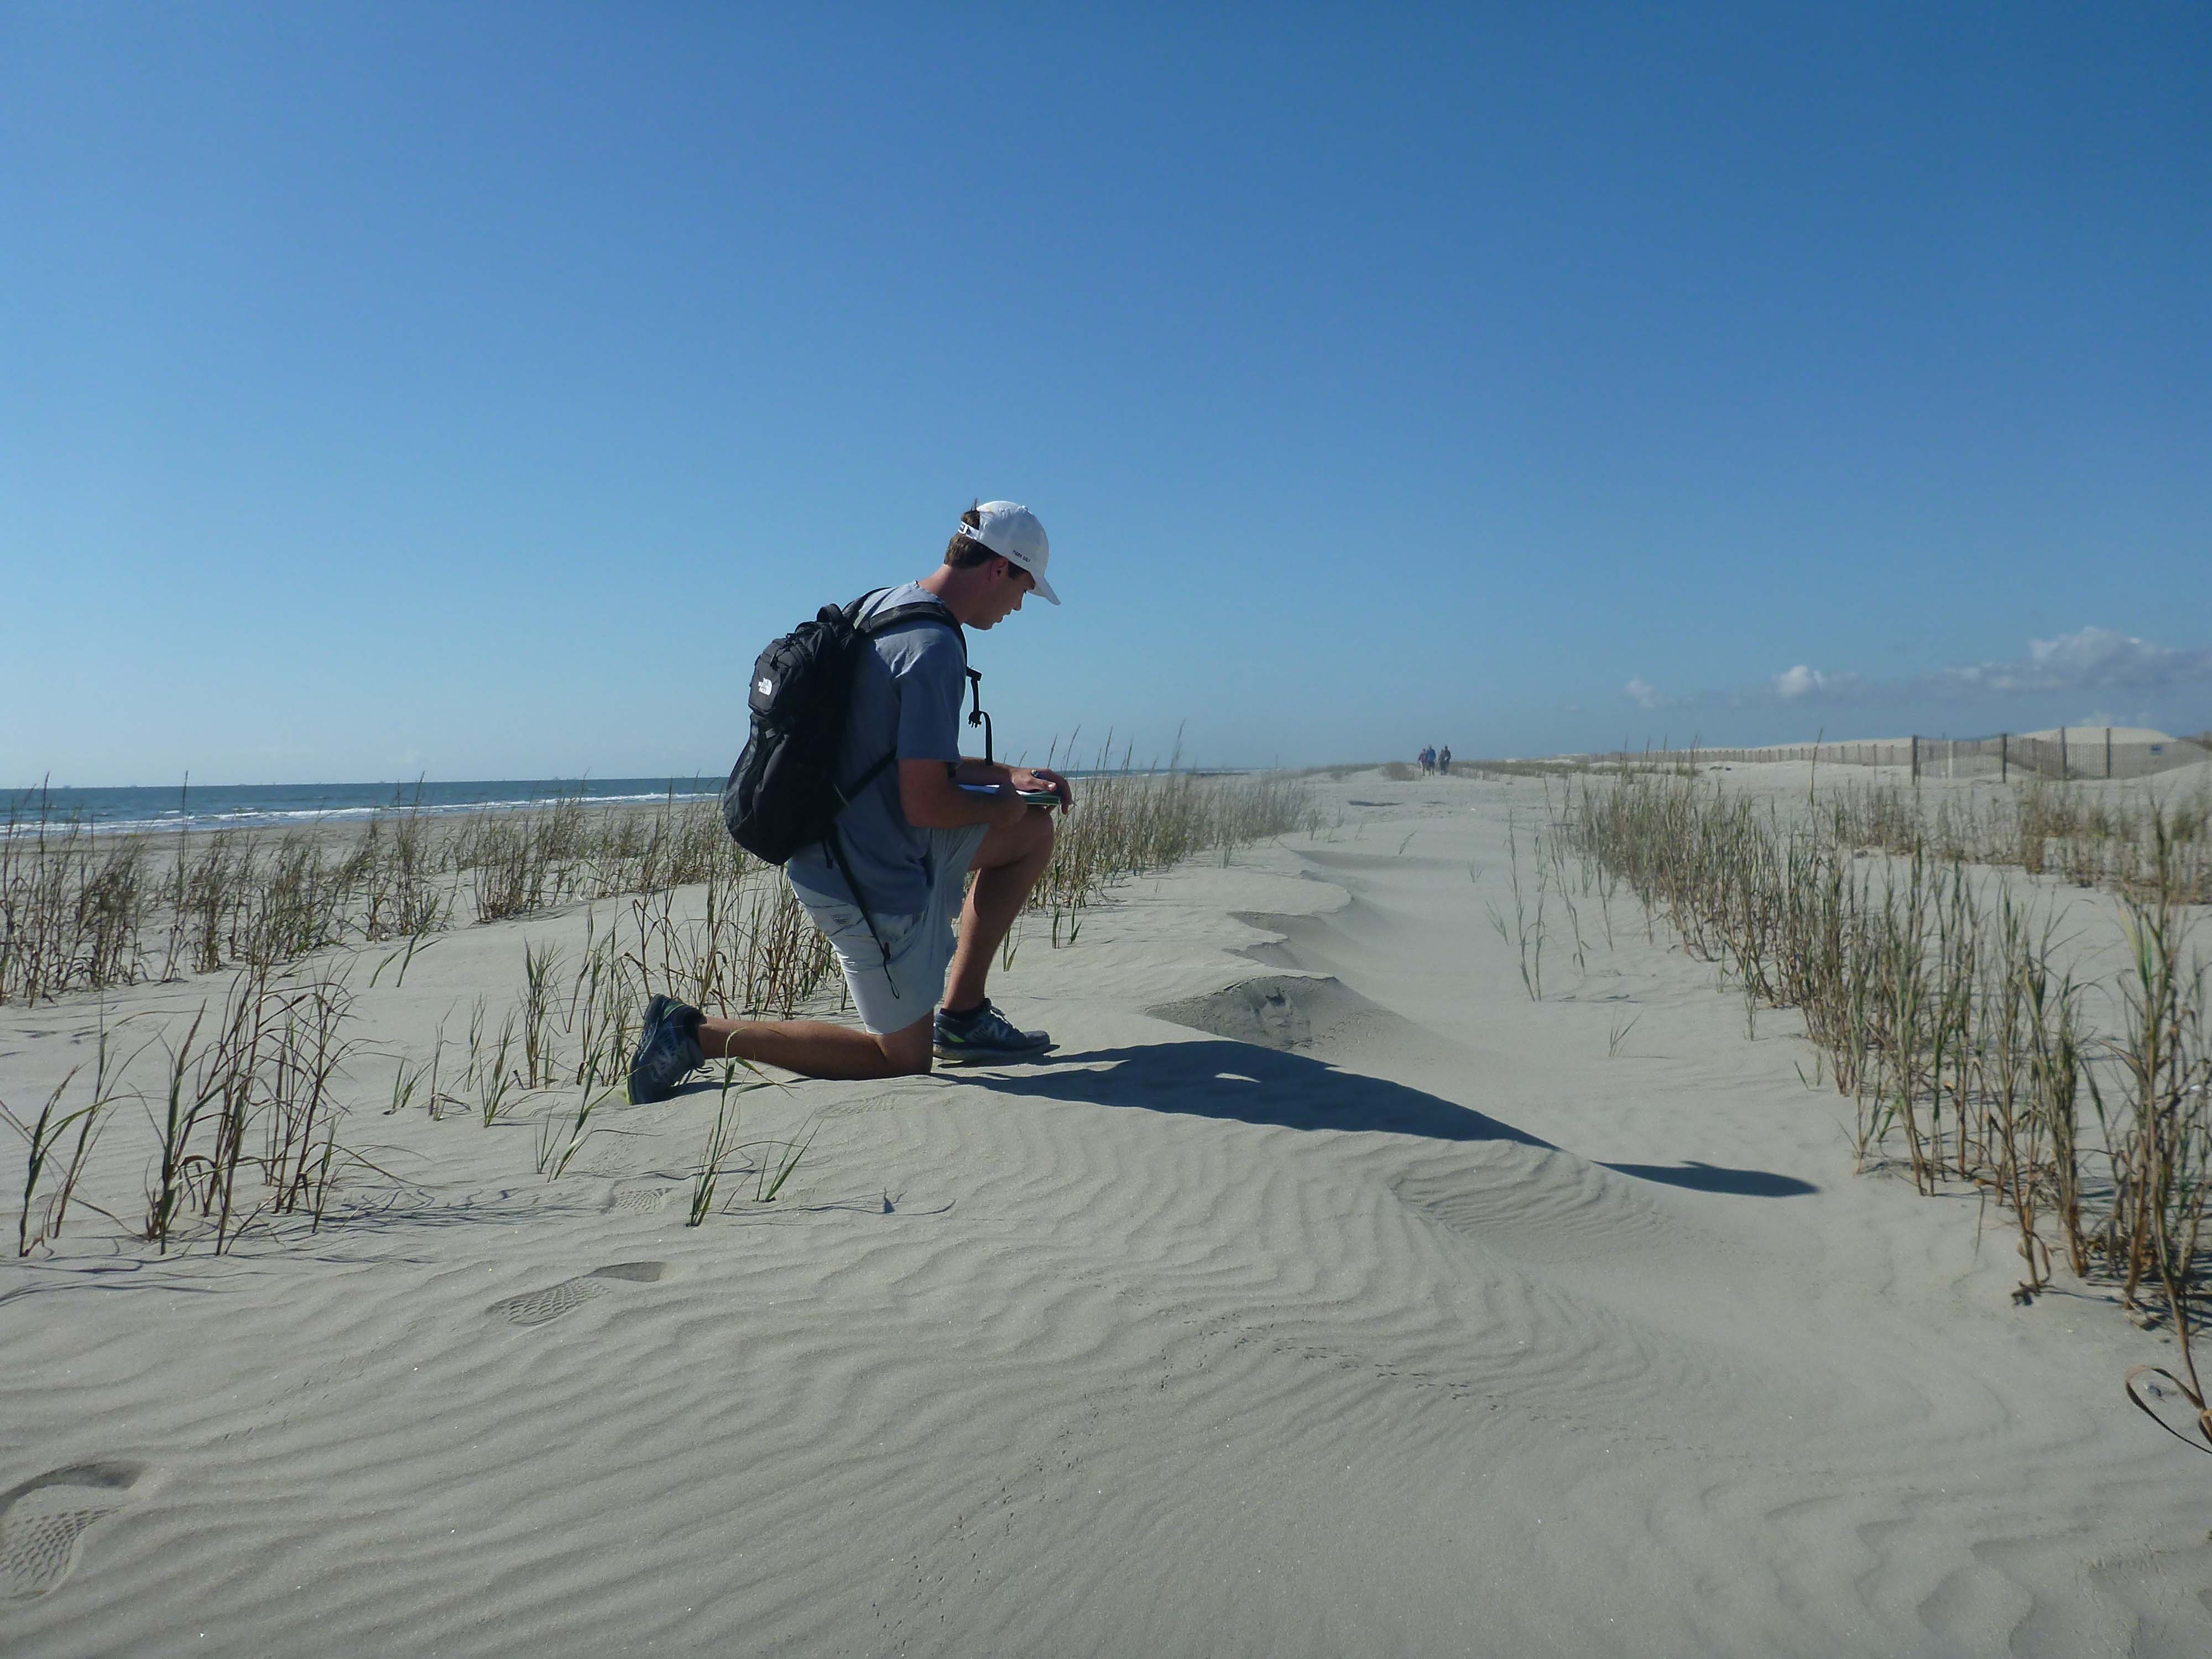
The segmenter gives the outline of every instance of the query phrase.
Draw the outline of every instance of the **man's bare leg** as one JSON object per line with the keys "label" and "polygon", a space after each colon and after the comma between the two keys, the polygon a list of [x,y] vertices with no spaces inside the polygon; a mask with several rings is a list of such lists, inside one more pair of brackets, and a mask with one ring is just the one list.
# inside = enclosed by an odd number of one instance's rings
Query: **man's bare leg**
{"label": "man's bare leg", "polygon": [[[706,1059],[738,1058],[819,1079],[870,1079],[928,1073],[933,1064],[933,1018],[928,1012],[904,1029],[881,1036],[823,1021],[744,1022],[708,1019],[701,1021],[696,1037]],[[1017,823],[991,829],[970,865],[976,876],[964,902],[959,941],[948,973],[945,1001],[947,1007],[971,1008],[983,1000],[989,965],[1051,857],[1055,833],[1049,811],[1033,808]]]}
{"label": "man's bare leg", "polygon": [[991,828],[970,865],[976,876],[964,902],[958,942],[948,974],[943,1003],[947,1009],[971,1010],[985,1000],[987,978],[996,953],[1051,859],[1055,830],[1050,809],[1031,808],[1017,823]]}
{"label": "man's bare leg", "polygon": [[883,1036],[821,1021],[744,1022],[711,1019],[701,1021],[696,1039],[706,1059],[734,1058],[768,1065],[809,1077],[830,1079],[870,1079],[929,1073],[933,1066],[933,1015],[927,1013],[908,1027]]}

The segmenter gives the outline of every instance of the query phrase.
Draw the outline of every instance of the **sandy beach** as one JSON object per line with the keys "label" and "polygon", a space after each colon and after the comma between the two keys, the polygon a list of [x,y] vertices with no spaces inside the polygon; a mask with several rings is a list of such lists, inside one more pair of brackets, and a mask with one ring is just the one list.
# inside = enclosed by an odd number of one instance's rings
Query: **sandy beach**
{"label": "sandy beach", "polygon": [[[395,1072],[459,1036],[474,999],[518,999],[526,943],[578,954],[617,902],[453,931],[370,986],[389,945],[357,951],[344,1144],[366,1157],[319,1229],[274,1218],[219,1255],[203,1245],[161,1254],[85,1207],[51,1249],[11,1259],[24,1167],[12,1144],[0,1166],[0,1650],[10,1655],[245,1654],[2203,1654],[2212,1650],[2212,1468],[2129,1407],[2119,1378],[2172,1347],[2070,1278],[2023,1307],[2009,1238],[1961,1188],[1931,1200],[1890,1174],[1853,1175],[1849,1101],[1819,1085],[1796,1017],[1746,1011],[1622,893],[1581,965],[1556,941],[1535,1001],[1487,911],[1510,902],[1509,842],[1541,822],[1540,781],[1364,775],[1314,782],[1331,827],[1127,884],[1059,950],[1032,917],[993,994],[1060,1044],[1048,1063],[868,1084],[788,1081],[735,1103],[757,1163],[805,1153],[772,1201],[757,1174],[727,1176],[704,1224],[684,1224],[716,1082],[647,1109],[611,1104],[558,1181],[534,1169],[540,1121],[574,1111],[574,1090],[525,1095],[502,1121],[391,1103]],[[0,1097],[24,1114],[94,1054],[100,1002],[0,1007]],[[163,1050],[227,978],[111,990],[103,1018],[140,1056],[127,1082],[155,1096]],[[146,1108],[118,1106],[83,1195],[129,1221],[145,1212]],[[2088,890],[2065,898],[2086,972],[2118,944],[2116,906]],[[1725,787],[1803,792],[1805,767],[1735,767]]]}

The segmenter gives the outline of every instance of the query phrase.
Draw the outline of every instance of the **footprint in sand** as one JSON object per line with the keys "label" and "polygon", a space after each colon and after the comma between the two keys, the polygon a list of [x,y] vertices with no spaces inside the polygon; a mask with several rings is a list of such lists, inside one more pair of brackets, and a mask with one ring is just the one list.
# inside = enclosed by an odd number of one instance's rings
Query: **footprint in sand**
{"label": "footprint in sand", "polygon": [[9,1599],[28,1599],[44,1595],[62,1584],[76,1564],[80,1538],[95,1523],[123,1508],[143,1472],[142,1465],[111,1462],[73,1466],[44,1474],[0,1493],[0,1576],[4,1577]]}
{"label": "footprint in sand", "polygon": [[546,1288],[491,1304],[489,1312],[502,1316],[518,1326],[538,1326],[560,1317],[586,1302],[605,1293],[613,1281],[648,1283],[659,1280],[669,1271],[666,1264],[656,1261],[639,1261],[613,1264]]}
{"label": "footprint in sand", "polygon": [[621,1186],[613,1190],[607,1205],[608,1211],[619,1213],[641,1214],[656,1212],[666,1207],[673,1194],[673,1188],[665,1185],[637,1183]]}

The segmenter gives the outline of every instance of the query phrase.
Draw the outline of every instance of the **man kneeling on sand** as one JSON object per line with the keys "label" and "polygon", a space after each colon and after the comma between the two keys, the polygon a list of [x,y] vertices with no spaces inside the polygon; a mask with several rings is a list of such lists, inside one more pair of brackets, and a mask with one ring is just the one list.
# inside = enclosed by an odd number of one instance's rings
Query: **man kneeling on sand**
{"label": "man kneeling on sand", "polygon": [[[705,1018],[699,1010],[659,995],[652,999],[629,1073],[629,1099],[639,1104],[668,1098],[687,1074],[713,1058],[734,1058],[823,1079],[872,1079],[929,1072],[933,1057],[968,1063],[1031,1059],[1053,1047],[1046,1033],[1016,1029],[985,994],[990,963],[1050,859],[1055,837],[1051,807],[1026,805],[1017,791],[1054,793],[1063,814],[1073,802],[1068,781],[1055,771],[989,763],[958,753],[960,707],[968,681],[963,627],[988,630],[1020,607],[1030,591],[1060,604],[1046,577],[1049,545],[1042,525],[1024,506],[994,501],[964,513],[939,568],[919,580],[872,597],[860,616],[933,603],[942,613],[895,623],[864,642],[837,775],[855,778],[888,750],[897,757],[855,797],[836,822],[847,867],[867,899],[866,913],[825,846],[795,854],[786,870],[793,892],[834,948],[866,1031],[822,1021],[742,1022]],[[998,793],[969,793],[964,784],[1001,785]],[[963,903],[963,879],[972,868],[976,877]]]}

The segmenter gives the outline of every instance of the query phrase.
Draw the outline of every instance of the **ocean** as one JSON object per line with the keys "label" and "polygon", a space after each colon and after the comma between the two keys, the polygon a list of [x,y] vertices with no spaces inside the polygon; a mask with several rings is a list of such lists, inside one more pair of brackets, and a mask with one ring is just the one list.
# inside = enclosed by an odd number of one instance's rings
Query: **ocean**
{"label": "ocean", "polygon": [[28,788],[0,794],[0,836],[37,834],[42,821],[49,830],[75,822],[112,833],[311,824],[365,818],[380,812],[417,811],[428,815],[522,808],[568,799],[594,806],[690,799],[719,794],[721,778],[685,777],[214,786],[189,787]]}

